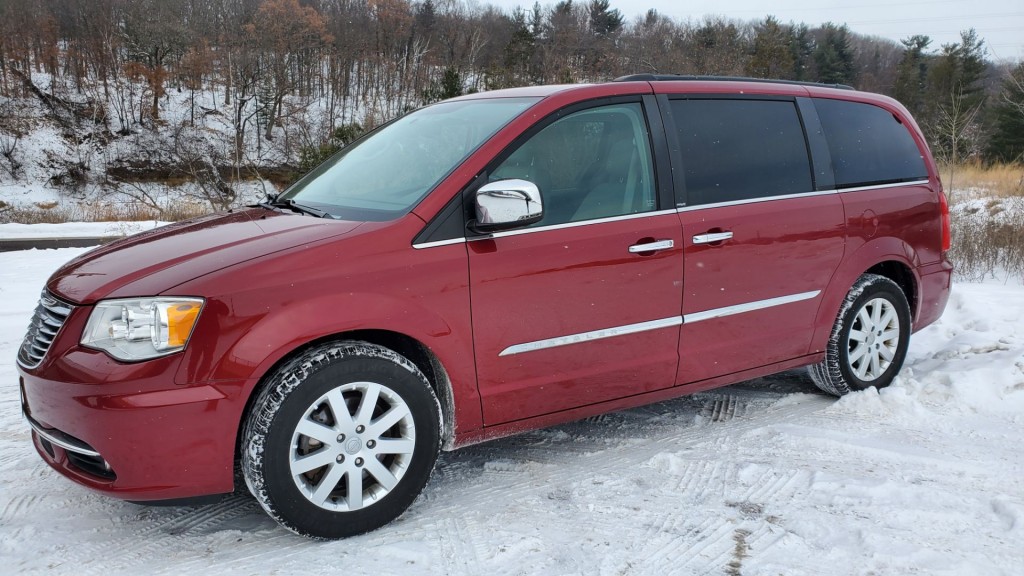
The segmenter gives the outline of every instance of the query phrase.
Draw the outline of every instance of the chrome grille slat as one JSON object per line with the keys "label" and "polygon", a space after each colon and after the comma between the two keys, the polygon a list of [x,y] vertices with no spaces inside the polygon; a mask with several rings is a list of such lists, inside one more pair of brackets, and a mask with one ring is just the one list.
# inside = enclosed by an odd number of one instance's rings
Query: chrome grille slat
{"label": "chrome grille slat", "polygon": [[66,316],[70,313],[71,309],[67,307],[61,306],[56,306],[43,304],[43,307],[54,315],[66,318]]}
{"label": "chrome grille slat", "polygon": [[16,361],[23,367],[31,369],[36,367],[41,363],[73,308],[72,306],[57,299],[44,290],[29,326],[23,344],[20,349]]}

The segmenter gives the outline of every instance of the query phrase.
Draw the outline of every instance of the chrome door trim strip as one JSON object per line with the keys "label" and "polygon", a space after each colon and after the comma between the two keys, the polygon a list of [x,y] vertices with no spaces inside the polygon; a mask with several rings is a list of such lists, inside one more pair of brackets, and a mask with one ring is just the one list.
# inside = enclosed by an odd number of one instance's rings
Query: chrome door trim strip
{"label": "chrome door trim strip", "polygon": [[673,209],[633,214],[532,228],[500,232],[489,235],[471,238],[463,237],[417,244],[413,244],[413,248],[422,249],[464,243],[470,241],[498,238],[538,232],[550,230],[554,230],[626,220],[658,216],[665,214],[757,203],[795,198],[799,198],[900,187],[923,185],[928,184],[930,180],[925,179],[913,181],[818,191],[791,194],[690,206],[683,206]]}
{"label": "chrome door trim strip", "polygon": [[684,324],[686,324],[743,313],[792,303],[815,298],[820,294],[820,290],[806,292],[762,300],[703,311],[684,315]]}
{"label": "chrome door trim strip", "polygon": [[922,185],[930,183],[928,179],[922,179],[922,180],[874,185],[837,189],[837,192],[841,193],[863,191],[898,187]]}
{"label": "chrome door trim strip", "polygon": [[826,190],[824,191],[813,191],[798,193],[766,197],[746,199],[714,203],[689,206],[684,206],[677,208],[676,212],[683,212],[706,209],[758,203],[795,198],[801,198],[836,194],[837,190]]}
{"label": "chrome door trim strip", "polygon": [[696,205],[677,207],[676,212],[682,212],[764,202],[788,199],[821,196],[841,193],[854,192],[928,184],[928,179],[914,181],[893,183],[856,187],[804,192],[766,197]]}
{"label": "chrome door trim strip", "polygon": [[552,230],[556,230],[615,222],[659,216],[676,213],[676,209],[663,210],[616,216],[611,217],[552,225],[534,228],[529,228],[499,232],[486,236],[468,239],[471,241],[480,240],[535,233]]}
{"label": "chrome door trim strip", "polygon": [[421,243],[411,245],[415,249],[422,249],[448,245],[461,244],[467,242],[465,237],[443,240]]}
{"label": "chrome door trim strip", "polygon": [[673,317],[627,325],[608,328],[587,332],[524,343],[511,346],[499,353],[499,357],[508,356],[528,352],[608,338],[682,325],[683,320],[681,316]]}
{"label": "chrome door trim strip", "polygon": [[663,210],[647,212],[574,222],[553,225],[534,228],[526,228],[501,232],[469,238],[464,237],[423,243],[413,244],[413,248],[422,249],[468,242],[473,241],[485,240],[532,233],[600,224],[658,216],[676,213],[676,209]]}

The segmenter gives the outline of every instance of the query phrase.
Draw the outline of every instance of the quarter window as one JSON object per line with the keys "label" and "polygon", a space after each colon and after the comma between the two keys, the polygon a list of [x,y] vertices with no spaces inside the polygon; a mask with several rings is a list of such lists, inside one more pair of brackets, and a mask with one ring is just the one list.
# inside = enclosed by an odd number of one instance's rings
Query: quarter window
{"label": "quarter window", "polygon": [[544,204],[544,219],[533,226],[542,226],[651,211],[656,208],[654,176],[649,135],[641,106],[638,102],[592,108],[567,115],[544,128],[519,147],[488,176],[490,181],[513,178],[531,181],[541,190]]}
{"label": "quarter window", "polygon": [[877,106],[862,103],[825,99],[815,99],[815,105],[828,142],[834,170],[837,188],[912,181],[928,178],[928,174],[921,152],[907,129],[892,113]]}
{"label": "quarter window", "polygon": [[687,204],[694,205],[733,201],[809,192],[813,190],[810,161],[800,119],[794,102],[778,100],[714,99],[688,99],[672,101],[672,113],[677,127],[684,169]]}

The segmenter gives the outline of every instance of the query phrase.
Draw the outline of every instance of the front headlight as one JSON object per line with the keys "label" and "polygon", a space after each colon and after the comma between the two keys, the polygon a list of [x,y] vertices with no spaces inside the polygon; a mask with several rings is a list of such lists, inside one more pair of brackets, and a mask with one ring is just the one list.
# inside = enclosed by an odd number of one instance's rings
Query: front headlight
{"label": "front headlight", "polygon": [[107,300],[98,302],[91,313],[81,340],[81,345],[104,351],[118,360],[131,361],[146,360],[184,350],[204,303],[201,298],[155,297],[149,298]]}

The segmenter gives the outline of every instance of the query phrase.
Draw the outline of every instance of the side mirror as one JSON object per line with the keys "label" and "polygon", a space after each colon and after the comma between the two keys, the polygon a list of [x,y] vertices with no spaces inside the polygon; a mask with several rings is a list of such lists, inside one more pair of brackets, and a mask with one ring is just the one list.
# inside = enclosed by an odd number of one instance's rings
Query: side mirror
{"label": "side mirror", "polygon": [[506,179],[487,183],[478,189],[475,194],[476,219],[470,225],[474,231],[486,233],[523,227],[539,221],[543,218],[543,203],[541,193],[537,186],[531,182],[519,179]]}

